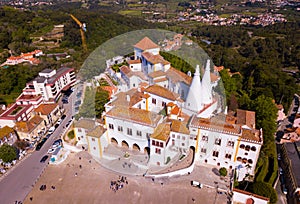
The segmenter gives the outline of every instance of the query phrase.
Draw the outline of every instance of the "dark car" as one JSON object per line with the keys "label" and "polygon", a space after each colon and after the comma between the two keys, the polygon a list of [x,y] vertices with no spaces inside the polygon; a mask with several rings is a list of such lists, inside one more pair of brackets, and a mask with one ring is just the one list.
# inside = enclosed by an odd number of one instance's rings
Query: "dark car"
{"label": "dark car", "polygon": [[41,163],[45,163],[45,162],[48,158],[50,156],[46,155],[45,156],[44,155],[40,161]]}
{"label": "dark car", "polygon": [[46,142],[47,138],[43,138],[41,141],[41,142],[38,143],[36,147],[36,150],[39,151],[44,144]]}
{"label": "dark car", "polygon": [[63,114],[61,118],[63,121],[66,117],[65,113],[64,116]]}

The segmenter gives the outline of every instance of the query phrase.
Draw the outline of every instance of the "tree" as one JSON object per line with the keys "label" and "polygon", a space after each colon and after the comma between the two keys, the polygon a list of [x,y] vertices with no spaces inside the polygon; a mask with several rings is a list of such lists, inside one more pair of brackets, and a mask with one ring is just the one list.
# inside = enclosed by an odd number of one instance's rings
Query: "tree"
{"label": "tree", "polygon": [[278,198],[277,199],[277,194],[273,187],[270,184],[261,181],[253,183],[252,188],[251,187],[252,192],[258,195],[264,196],[269,198],[270,199],[270,203],[276,203]]}
{"label": "tree", "polygon": [[109,101],[109,93],[100,87],[97,90],[96,94],[95,95],[95,108],[96,116],[97,118],[101,118],[101,116],[105,109],[104,105]]}
{"label": "tree", "polygon": [[220,175],[222,176],[226,176],[227,174],[227,169],[225,167],[221,167],[219,170]]}
{"label": "tree", "polygon": [[17,153],[15,148],[7,144],[3,144],[0,148],[0,159],[2,159],[2,161],[6,163],[7,162],[11,162],[17,158]]}

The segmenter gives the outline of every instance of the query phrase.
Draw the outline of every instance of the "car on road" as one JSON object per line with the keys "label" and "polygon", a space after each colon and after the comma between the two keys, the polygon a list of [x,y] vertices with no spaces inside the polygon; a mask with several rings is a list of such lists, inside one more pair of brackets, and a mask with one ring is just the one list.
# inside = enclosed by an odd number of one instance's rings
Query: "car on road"
{"label": "car on road", "polygon": [[64,120],[66,117],[65,113],[63,116],[62,114],[61,120]]}
{"label": "car on road", "polygon": [[283,173],[283,171],[281,167],[279,167],[279,172],[281,176]]}
{"label": "car on road", "polygon": [[61,117],[57,122],[56,124],[61,124],[62,120]]}
{"label": "car on road", "polygon": [[55,130],[57,128],[53,127],[50,127],[48,131],[48,133],[52,134]]}
{"label": "car on road", "polygon": [[45,163],[45,161],[50,157],[48,155],[44,155],[41,159],[40,161],[41,163]]}
{"label": "car on road", "polygon": [[200,183],[200,182],[192,180],[191,183],[192,186],[194,187],[203,188],[203,184]]}
{"label": "car on road", "polygon": [[36,147],[36,150],[39,151],[42,147],[46,141],[47,139],[48,138],[44,138],[41,140],[42,141],[38,143]]}
{"label": "car on road", "polygon": [[55,124],[54,128],[55,126],[55,129],[59,127],[58,126],[61,124]]}
{"label": "car on road", "polygon": [[62,142],[62,140],[61,139],[57,139],[59,140],[54,141],[52,145],[52,148],[56,148],[60,146]]}
{"label": "car on road", "polygon": [[52,135],[50,134],[48,134],[44,137],[48,138]]}

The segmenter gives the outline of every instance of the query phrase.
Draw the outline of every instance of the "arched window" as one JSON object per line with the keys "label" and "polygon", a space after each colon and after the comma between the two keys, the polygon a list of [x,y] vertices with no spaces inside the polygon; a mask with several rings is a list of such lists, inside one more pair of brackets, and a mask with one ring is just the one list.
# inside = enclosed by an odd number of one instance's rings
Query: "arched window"
{"label": "arched window", "polygon": [[253,163],[252,159],[248,159],[248,163],[251,164]]}
{"label": "arched window", "polygon": [[240,146],[241,149],[244,149],[245,147],[244,143],[243,145],[242,143]]}
{"label": "arched window", "polygon": [[252,146],[251,149],[252,151],[256,151],[256,147],[254,146]]}

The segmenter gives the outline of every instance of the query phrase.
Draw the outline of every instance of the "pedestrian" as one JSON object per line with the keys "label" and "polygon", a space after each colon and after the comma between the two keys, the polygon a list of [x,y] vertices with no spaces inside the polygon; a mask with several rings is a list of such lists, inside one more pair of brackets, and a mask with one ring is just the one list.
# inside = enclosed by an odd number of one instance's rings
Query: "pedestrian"
{"label": "pedestrian", "polygon": [[80,170],[82,167],[82,165],[79,165]]}
{"label": "pedestrian", "polygon": [[33,197],[30,197],[30,201],[34,200],[33,199]]}
{"label": "pedestrian", "polygon": [[76,176],[79,174],[75,173],[75,177]]}
{"label": "pedestrian", "polygon": [[81,160],[81,157],[79,157],[79,160]]}

